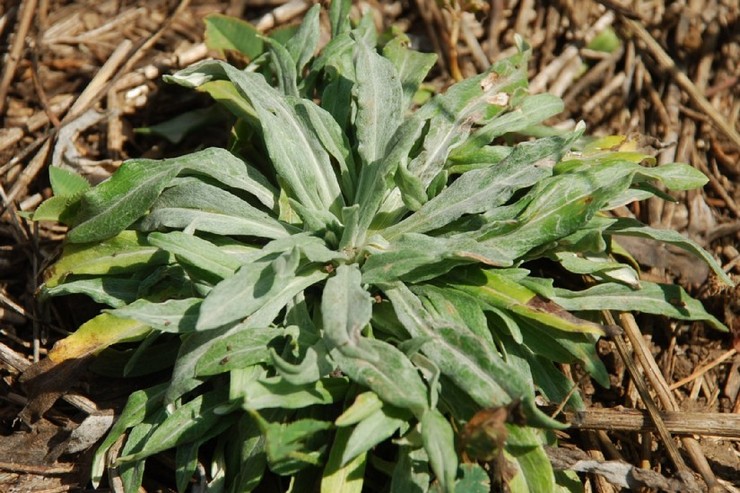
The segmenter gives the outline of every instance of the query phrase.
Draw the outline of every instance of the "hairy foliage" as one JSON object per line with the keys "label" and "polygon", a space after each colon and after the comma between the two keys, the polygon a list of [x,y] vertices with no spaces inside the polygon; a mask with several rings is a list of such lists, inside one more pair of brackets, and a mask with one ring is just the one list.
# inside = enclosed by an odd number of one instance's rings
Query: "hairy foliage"
{"label": "hairy foliage", "polygon": [[[211,491],[273,491],[290,484],[291,491],[489,491],[491,478],[479,464],[504,460],[506,467],[498,470],[511,491],[557,491],[565,478],[553,472],[542,447],[554,441],[550,430],[564,426],[538,410],[534,396],[579,408],[583,404],[555,363],[579,363],[603,386],[610,382],[593,344],[611,329],[600,322],[599,310],[635,310],[724,326],[679,288],[640,280],[633,264],[617,249],[619,235],[643,236],[682,247],[707,261],[720,278],[727,279],[709,255],[682,236],[609,215],[609,209],[646,197],[704,185],[705,178],[688,165],[658,165],[623,138],[587,139],[581,124],[573,132],[542,132],[542,122],[562,110],[555,96],[528,94],[526,75],[529,48],[522,42],[517,53],[417,107],[413,98],[435,57],[410,50],[400,36],[380,45],[369,21],[352,26],[346,17],[347,2],[334,1],[329,12],[332,38],[317,56],[320,8],[314,7],[287,41],[263,38],[245,23],[216,15],[208,20],[208,39],[214,49],[239,50],[251,63],[243,70],[222,61],[205,61],[167,77],[167,81],[207,93],[234,116],[229,149],[209,148],[173,160],[128,160],[110,179],[93,188],[60,171],[51,174],[56,196],[37,210],[36,219],[64,221],[71,227],[63,256],[53,268],[45,284],[45,295],[84,294],[109,307],[55,347],[49,356],[56,364],[93,354],[108,374],[134,375],[170,373],[164,383],[135,392],[94,457],[93,478],[99,484],[107,464],[129,492],[138,491],[147,457],[174,448],[179,489],[184,490],[200,462],[208,464]],[[536,261],[589,281],[589,289],[573,290],[531,273]],[[523,418],[506,420],[496,408],[519,409]],[[139,343],[124,351],[120,342]],[[123,436],[123,447],[110,448]]]}

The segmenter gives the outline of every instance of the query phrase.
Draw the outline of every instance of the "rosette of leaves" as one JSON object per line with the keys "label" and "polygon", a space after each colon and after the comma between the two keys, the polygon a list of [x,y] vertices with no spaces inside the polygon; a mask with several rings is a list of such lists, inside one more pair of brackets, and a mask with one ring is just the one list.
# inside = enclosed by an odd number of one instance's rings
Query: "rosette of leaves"
{"label": "rosette of leaves", "polygon": [[[332,38],[317,55],[320,10],[315,6],[287,41],[257,37],[248,25],[221,17],[208,19],[211,39],[252,40],[264,49],[243,68],[208,60],[167,77],[167,81],[208,93],[235,116],[229,149],[210,148],[169,160],[130,159],[109,179],[92,189],[74,180],[36,214],[43,219],[62,219],[71,226],[62,257],[51,270],[43,290],[47,297],[80,292],[109,307],[52,348],[52,366],[98,354],[94,368],[109,375],[169,375],[165,382],[134,392],[94,457],[93,480],[98,485],[107,466],[126,491],[138,491],[147,457],[174,449],[177,487],[184,491],[201,463],[212,491],[489,491],[492,476],[513,491],[556,491],[573,479],[553,471],[542,446],[553,443],[551,429],[564,426],[538,410],[534,396],[579,408],[583,404],[555,363],[580,363],[601,385],[608,385],[608,375],[595,353],[594,342],[610,329],[600,323],[599,310],[634,310],[724,326],[678,287],[643,282],[615,238],[626,235],[650,238],[682,247],[706,261],[723,280],[727,277],[706,252],[675,232],[655,230],[630,219],[614,217],[607,211],[632,201],[704,185],[705,177],[687,165],[659,165],[621,138],[587,140],[580,125],[572,132],[556,132],[541,123],[561,111],[562,102],[551,94],[528,94],[526,75],[529,48],[521,42],[518,53],[418,106],[413,99],[436,57],[409,49],[401,36],[380,42],[368,18],[352,26],[345,15],[349,3],[336,1],[329,12]],[[588,282],[588,289],[573,290],[531,272],[540,261]],[[518,408],[515,419],[495,410]]]}

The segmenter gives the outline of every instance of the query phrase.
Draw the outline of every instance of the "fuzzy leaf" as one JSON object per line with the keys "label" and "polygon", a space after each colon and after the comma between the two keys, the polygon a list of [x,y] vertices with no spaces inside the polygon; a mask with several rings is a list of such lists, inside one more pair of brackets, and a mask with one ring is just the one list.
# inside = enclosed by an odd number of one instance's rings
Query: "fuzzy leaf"
{"label": "fuzzy leaf", "polygon": [[649,227],[633,219],[627,218],[619,218],[615,223],[611,225],[605,230],[605,234],[643,237],[651,239],[676,246],[685,250],[703,260],[725,284],[733,287],[734,283],[724,271],[714,258],[705,250],[688,238],[673,230],[662,230]]}
{"label": "fuzzy leaf", "polygon": [[356,264],[337,266],[336,275],[327,281],[321,303],[323,321],[324,335],[333,347],[344,353],[353,354],[362,337],[361,332],[370,321],[372,314],[372,301],[368,292],[361,286],[362,276]]}
{"label": "fuzzy leaf", "polygon": [[450,493],[455,491],[455,479],[457,473],[458,461],[453,430],[446,418],[438,410],[430,409],[421,417],[421,428],[423,443],[428,456],[430,465],[442,487],[443,491]]}
{"label": "fuzzy leaf", "polygon": [[219,50],[223,56],[225,50],[231,50],[239,52],[251,60],[257,57],[263,52],[264,46],[264,42],[259,32],[249,23],[243,20],[233,17],[220,14],[209,14],[204,20],[206,28],[205,33],[205,41],[208,47],[213,50]]}
{"label": "fuzzy leaf", "polygon": [[346,447],[351,431],[348,429],[338,429],[322,477],[320,493],[348,492],[346,493],[361,493],[364,482],[364,476],[367,457],[366,454],[357,454],[354,459],[344,464],[341,458]]}
{"label": "fuzzy leaf", "polygon": [[674,285],[658,284],[645,281],[641,281],[641,289],[633,289],[624,285],[613,283],[597,285],[582,291],[571,291],[556,288],[552,301],[566,309],[572,311],[604,310],[633,311],[661,315],[680,320],[700,320],[705,321],[718,330],[727,331],[726,326],[706,311],[700,302],[690,297],[680,286]]}
{"label": "fuzzy leaf", "polygon": [[73,171],[55,166],[49,166],[49,178],[54,196],[70,197],[88,190],[90,186],[89,182],[83,177]]}
{"label": "fuzzy leaf", "polygon": [[464,215],[484,212],[504,203],[519,189],[531,186],[551,174],[551,169],[562,153],[568,149],[575,136],[566,139],[555,137],[518,145],[510,155],[500,163],[488,168],[470,171],[464,174],[419,210],[397,225],[387,229],[383,234],[388,240],[406,232],[425,232],[442,227]]}
{"label": "fuzzy leaf", "polygon": [[[225,63],[216,61],[206,61],[172,75],[171,79],[183,85],[195,87],[211,80],[226,79],[231,80],[249,101],[257,114],[265,139],[265,143],[278,173],[288,189],[302,205],[318,210],[336,210],[343,205],[339,186],[328,156],[314,132],[297,116],[295,108],[298,101],[284,96],[268,85],[260,74],[243,72]],[[300,104],[314,104],[304,99]]]}
{"label": "fuzzy leaf", "polygon": [[150,267],[167,264],[171,259],[170,255],[147,243],[145,235],[131,231],[124,231],[116,236],[95,244],[67,244],[64,249],[62,257],[49,271],[45,284],[46,288],[52,288],[60,284],[70,275],[117,275],[134,272]]}
{"label": "fuzzy leaf", "polygon": [[161,332],[185,333],[194,331],[202,300],[198,298],[191,298],[180,300],[169,300],[162,303],[153,303],[145,299],[139,299],[127,306],[105,311],[111,315],[121,318],[135,320]]}
{"label": "fuzzy leaf", "polygon": [[74,222],[74,227],[68,234],[67,239],[73,243],[80,243],[104,240],[118,234],[147,212],[159,195],[177,174],[181,168],[176,159],[160,161],[140,159],[127,161],[112,177],[84,194],[80,202],[80,208]]}
{"label": "fuzzy leaf", "polygon": [[174,447],[178,445],[194,441],[205,434],[213,427],[225,420],[233,419],[233,416],[226,418],[218,413],[217,409],[223,405],[226,395],[222,388],[199,396],[177,408],[163,421],[155,425],[144,447],[135,453],[118,458],[118,463],[137,461],[157,453]]}

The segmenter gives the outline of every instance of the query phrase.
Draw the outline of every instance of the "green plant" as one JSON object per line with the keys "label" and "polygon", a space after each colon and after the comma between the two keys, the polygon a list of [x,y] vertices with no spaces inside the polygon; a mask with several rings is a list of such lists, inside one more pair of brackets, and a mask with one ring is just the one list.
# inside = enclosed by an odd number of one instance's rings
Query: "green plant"
{"label": "green plant", "polygon": [[[706,178],[688,165],[657,165],[623,138],[585,139],[582,125],[563,135],[540,124],[561,110],[561,100],[548,94],[528,95],[526,73],[529,48],[522,42],[516,55],[494,64],[488,72],[456,84],[416,109],[412,100],[435,57],[407,49],[401,36],[389,40],[378,50],[375,30],[366,19],[353,28],[346,17],[347,2],[334,1],[329,12],[332,38],[317,57],[320,12],[316,6],[286,42],[260,38],[220,17],[208,25],[228,41],[230,25],[243,47],[246,39],[261,43],[244,70],[220,61],[205,61],[169,77],[168,81],[208,93],[235,115],[229,150],[211,147],[177,159],[127,161],[110,179],[92,188],[55,170],[55,197],[35,214],[37,219],[59,219],[71,225],[63,255],[46,278],[45,296],[82,293],[110,307],[54,347],[49,356],[55,366],[98,353],[95,368],[109,374],[143,375],[172,369],[169,381],[134,392],[94,458],[93,481],[99,484],[111,446],[125,436],[123,446],[107,459],[127,491],[138,490],[147,457],[174,448],[178,489],[184,490],[201,460],[208,458],[212,491],[280,490],[301,491],[489,491],[489,476],[478,463],[495,463],[494,474],[513,491],[556,491],[569,479],[553,471],[542,446],[555,441],[550,430],[564,426],[537,409],[535,395],[579,408],[581,401],[555,363],[579,363],[603,386],[610,379],[593,349],[596,339],[610,330],[600,322],[599,310],[635,310],[724,326],[679,288],[639,280],[634,264],[614,239],[621,235],[641,236],[677,245],[703,258],[723,280],[730,281],[707,253],[675,232],[654,230],[633,220],[609,216],[609,209],[653,195],[670,199],[656,184],[675,191],[702,186]],[[577,280],[584,276],[593,287],[577,291],[530,272],[539,262]],[[522,419],[505,419],[495,408],[519,408]]]}

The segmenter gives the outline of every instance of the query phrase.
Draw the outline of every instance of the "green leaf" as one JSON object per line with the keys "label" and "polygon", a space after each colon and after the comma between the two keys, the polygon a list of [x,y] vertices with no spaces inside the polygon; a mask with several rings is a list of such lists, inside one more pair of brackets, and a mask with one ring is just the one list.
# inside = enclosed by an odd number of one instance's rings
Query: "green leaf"
{"label": "green leaf", "polygon": [[235,440],[229,443],[236,447],[238,459],[229,470],[236,471],[233,476],[232,487],[229,491],[236,493],[247,493],[255,489],[262,479],[266,465],[266,457],[264,449],[264,439],[256,422],[252,417],[245,413],[237,424],[237,435]]}
{"label": "green leaf", "polygon": [[119,417],[111,428],[103,441],[97,449],[93,458],[91,475],[93,484],[97,488],[101,481],[105,465],[105,455],[112,445],[124,434],[126,430],[139,424],[156,409],[161,405],[168,384],[164,383],[142,390],[137,390],[130,395]]}
{"label": "green leaf", "polygon": [[[186,392],[198,386],[202,381],[198,379],[201,358],[208,353],[210,348],[218,345],[227,351],[232,350],[226,339],[240,332],[269,327],[283,308],[297,295],[310,286],[326,278],[326,273],[316,268],[309,268],[298,272],[296,276],[282,284],[279,290],[243,323],[239,324],[233,323],[220,328],[199,333],[190,334],[183,342],[173,372],[171,382],[165,399],[170,402],[178,398]],[[215,363],[212,359],[210,365],[205,364],[213,373],[220,373],[214,369],[229,367],[231,360],[226,355],[219,358]],[[265,358],[269,358],[267,347],[263,346],[265,350]]]}
{"label": "green leaf", "polygon": [[505,456],[516,472],[513,478],[508,481],[508,485],[513,493],[528,493],[534,491],[546,493],[554,491],[555,485],[555,480],[552,466],[542,446],[542,440],[537,436],[541,433],[529,427],[515,426],[507,426],[509,434],[505,451]]}
{"label": "green leaf", "polygon": [[75,219],[74,226],[67,237],[71,243],[81,243],[99,241],[115,236],[145,214],[160,194],[180,170],[177,159],[158,161],[143,159],[126,161],[113,176],[83,195],[80,202],[80,209]]}
{"label": "green leaf", "polygon": [[243,408],[249,410],[258,410],[268,408],[299,409],[315,405],[324,405],[333,403],[343,398],[348,388],[347,378],[325,378],[313,383],[302,385],[296,385],[292,384],[281,377],[268,377],[250,382],[241,389],[244,399],[242,403]]}
{"label": "green leaf", "polygon": [[349,464],[358,457],[362,456],[378,444],[394,435],[410,418],[408,413],[390,406],[382,406],[369,414],[352,428],[341,456],[340,464],[343,466]]}
{"label": "green leaf", "polygon": [[343,465],[341,458],[343,455],[342,451],[346,450],[347,442],[351,433],[349,429],[339,429],[336,433],[332,447],[322,477],[320,493],[332,493],[336,492],[357,493],[361,493],[364,485],[364,477],[366,462],[366,454],[355,455],[354,459]]}
{"label": "green leaf", "polygon": [[469,395],[472,400],[482,407],[491,407],[505,405],[515,399],[524,397],[529,389],[525,380],[501,358],[491,342],[474,334],[466,326],[454,323],[452,320],[436,319],[426,310],[419,299],[404,284],[399,283],[383,288],[384,292],[391,301],[397,317],[409,333],[412,339],[424,340],[419,349],[437,365],[443,374],[447,376]]}
{"label": "green leaf", "polygon": [[272,40],[267,38],[268,46],[271,56],[271,67],[275,73],[280,91],[287,96],[299,97],[297,83],[298,76],[295,61],[284,45],[276,40]]}
{"label": "green leaf", "polygon": [[629,218],[618,218],[616,222],[611,225],[605,230],[605,234],[616,236],[622,235],[627,236],[634,236],[647,238],[676,246],[702,259],[715,273],[723,282],[729,286],[734,286],[734,283],[724,271],[714,258],[705,250],[692,241],[676,231],[655,229]]}
{"label": "green leaf", "polygon": [[211,147],[191,154],[181,162],[183,169],[182,174],[187,175],[191,174],[209,177],[230,188],[244,191],[256,198],[259,202],[272,211],[276,210],[278,192],[272,184],[252,165],[243,161],[233,154],[225,149]]}
{"label": "green leaf", "polygon": [[73,281],[68,281],[60,285],[50,288],[44,290],[44,295],[49,296],[60,296],[72,294],[84,294],[99,303],[116,308],[123,306],[136,300],[139,294],[140,280],[105,276],[87,279],[81,279]]}
{"label": "green leaf", "polygon": [[400,408],[408,409],[416,415],[421,415],[428,407],[427,390],[416,369],[407,356],[392,345],[383,341],[372,339],[362,338],[352,346],[351,355],[342,351],[346,346],[339,347],[331,352],[332,357],[340,369],[354,381],[368,388],[377,394],[384,402]]}
{"label": "green leaf", "polygon": [[166,139],[173,144],[179,144],[186,136],[199,129],[205,128],[217,125],[223,125],[226,121],[225,116],[229,115],[220,108],[216,106],[211,106],[204,108],[200,108],[182,113],[172,118],[158,124],[145,127],[140,127],[135,129],[135,134],[150,135],[155,135]]}
{"label": "green leaf", "polygon": [[404,106],[408,106],[411,102],[420,85],[436,62],[438,55],[431,53],[423,53],[407,48],[408,41],[405,36],[397,36],[389,42],[383,48],[383,56],[390,60],[393,64],[401,82],[403,92]]}
{"label": "green leaf", "polygon": [[233,17],[220,14],[209,14],[204,20],[206,26],[205,35],[205,40],[206,44],[210,49],[220,51],[223,57],[225,50],[231,50],[236,51],[244,55],[251,60],[262,54],[264,48],[264,44],[262,36],[251,24],[243,20]]}
{"label": "green leaf", "polygon": [[428,456],[431,467],[445,492],[454,492],[458,463],[453,430],[446,418],[438,410],[430,409],[421,417],[421,428],[423,443]]}
{"label": "green leaf", "polygon": [[180,180],[175,186],[168,189],[152,204],[151,211],[138,225],[141,230],[148,231],[166,228],[184,229],[189,233],[201,231],[223,235],[244,235],[268,238],[283,238],[295,229],[278,221],[234,195],[222,189],[191,178]]}
{"label": "green leaf", "polygon": [[94,244],[66,244],[63,252],[62,257],[49,271],[45,284],[45,288],[52,288],[65,281],[69,275],[117,275],[134,272],[160,265],[169,263],[170,255],[148,244],[144,235],[131,231],[124,231],[116,236]]}
{"label": "green leaf", "polygon": [[144,299],[140,299],[126,306],[105,311],[116,317],[134,320],[162,332],[185,333],[194,331],[202,301],[199,297],[179,300],[174,299],[159,303],[154,303]]}
{"label": "green leaf", "polygon": [[226,395],[223,389],[218,389],[196,397],[190,401],[178,407],[168,415],[165,420],[155,425],[144,447],[133,454],[122,456],[117,460],[117,464],[140,460],[157,453],[174,447],[178,445],[195,441],[207,433],[213,427],[226,421],[233,420],[235,416],[225,417],[216,412],[218,407],[223,406]]}
{"label": "green leaf", "polygon": [[709,180],[702,172],[689,165],[681,163],[670,163],[654,167],[641,167],[638,173],[643,176],[658,180],[664,184],[669,190],[688,190],[703,187]]}
{"label": "green leaf", "polygon": [[310,419],[303,419],[286,424],[282,423],[269,423],[253,410],[252,415],[256,418],[265,437],[265,449],[270,468],[274,472],[279,475],[291,475],[308,466],[319,466],[321,458],[326,447],[324,432],[332,427],[330,422]]}
{"label": "green leaf", "polygon": [[512,260],[507,253],[494,245],[486,246],[470,238],[441,238],[420,234],[406,233],[396,240],[386,249],[373,252],[363,266],[363,280],[368,283],[375,284],[392,282],[401,279],[410,282],[416,282],[433,278],[445,273],[460,265],[472,263],[481,263],[493,266],[508,266],[512,264]]}
{"label": "green leaf", "polygon": [[319,27],[319,15],[321,7],[318,3],[309,9],[305,14],[300,25],[295,33],[285,44],[287,50],[294,62],[297,73],[301,73],[315,53],[318,44],[320,32]]}
{"label": "green leaf", "polygon": [[49,178],[54,196],[61,197],[70,197],[86,191],[91,188],[89,182],[82,176],[70,170],[56,166],[49,166]]}
{"label": "green leaf", "polygon": [[491,489],[490,479],[486,470],[476,463],[470,464],[461,464],[460,467],[462,474],[462,478],[458,480],[455,486],[455,493],[490,493]]}
{"label": "green leaf", "polygon": [[385,230],[384,236],[391,240],[402,233],[411,232],[425,232],[442,227],[464,215],[483,212],[504,203],[519,189],[531,186],[551,174],[552,166],[567,149],[577,134],[566,139],[557,137],[519,144],[509,156],[500,163],[492,167],[470,171],[464,174],[419,210],[398,224]]}
{"label": "green leaf", "polygon": [[241,264],[236,257],[226,252],[212,243],[204,239],[177,231],[166,233],[152,232],[147,237],[149,243],[162,249],[176,256],[179,262],[190,264],[208,272],[222,279],[232,276]]}
{"label": "green leaf", "polygon": [[398,460],[393,471],[390,489],[391,493],[424,493],[428,492],[430,483],[429,460],[426,451],[422,448],[413,448],[409,446],[399,447]]}
{"label": "green leaf", "polygon": [[525,97],[504,113],[497,115],[480,128],[474,131],[470,138],[466,140],[450,152],[450,159],[459,164],[466,161],[483,147],[491,143],[495,138],[505,134],[520,132],[563,111],[563,103],[561,99],[553,95],[545,93]]}
{"label": "green leaf", "polygon": [[[226,78],[232,81],[249,101],[254,108],[259,120],[267,149],[277,172],[292,195],[303,205],[318,210],[334,210],[338,213],[342,205],[341,192],[327,153],[323,148],[314,132],[297,116],[295,108],[298,101],[284,96],[268,85],[260,74],[243,72],[222,62],[206,61],[172,75],[171,79],[183,85],[195,87],[214,79]],[[314,104],[306,99],[300,104]]]}
{"label": "green leaf", "polygon": [[356,424],[373,414],[375,411],[380,410],[384,405],[375,392],[368,391],[357,395],[353,404],[342,413],[335,421],[335,425],[339,427],[344,427]]}
{"label": "green leaf", "polygon": [[372,301],[368,292],[361,286],[362,276],[357,264],[339,265],[334,276],[326,282],[321,304],[323,323],[324,335],[331,345],[343,353],[354,354],[356,346],[360,343],[361,332],[370,321],[372,314]]}
{"label": "green leaf", "polygon": [[481,301],[500,309],[512,312],[525,318],[534,320],[548,326],[565,331],[591,333],[601,335],[605,334],[605,328],[601,325],[585,320],[577,318],[553,300],[548,300],[538,295],[533,291],[517,282],[509,276],[492,270],[481,270],[478,274],[468,270],[465,275],[461,273],[454,276],[455,280],[448,285],[475,297]]}
{"label": "green leaf", "polygon": [[[195,373],[199,377],[214,375],[270,361],[269,345],[276,339],[282,336],[282,331],[275,328],[260,328],[248,327],[241,325],[239,330],[224,336],[218,336],[209,340],[209,344],[205,345],[206,349],[198,360]],[[202,336],[196,336],[199,342],[209,334]]]}
{"label": "green leaf", "polygon": [[641,281],[641,289],[634,289],[620,284],[610,283],[597,285],[582,291],[572,291],[556,288],[552,301],[566,309],[572,311],[604,310],[633,311],[661,315],[680,320],[698,320],[705,321],[713,327],[722,331],[728,331],[725,325],[706,311],[700,302],[690,297],[680,286],[653,283],[646,281]]}
{"label": "green leaf", "polygon": [[279,256],[263,258],[250,264],[243,265],[233,276],[221,282],[212,289],[204,300],[196,327],[200,331],[213,329],[244,318],[250,315],[267,302],[273,294],[281,289],[283,283],[294,277],[298,266],[298,252],[294,249]]}

